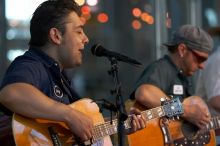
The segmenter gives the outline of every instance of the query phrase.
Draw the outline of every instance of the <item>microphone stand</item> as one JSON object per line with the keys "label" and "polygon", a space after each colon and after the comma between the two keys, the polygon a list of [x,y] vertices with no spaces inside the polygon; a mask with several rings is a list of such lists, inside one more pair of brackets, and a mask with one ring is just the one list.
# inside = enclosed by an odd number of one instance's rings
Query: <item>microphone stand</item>
{"label": "microphone stand", "polygon": [[125,134],[124,129],[125,131],[124,122],[128,117],[127,114],[125,110],[125,106],[123,100],[123,98],[121,94],[121,84],[119,80],[118,73],[118,64],[116,58],[112,57],[107,58],[110,60],[111,64],[111,71],[110,69],[109,73],[114,79],[115,84],[115,88],[112,92],[112,94],[116,93],[116,103],[117,111],[118,127],[118,140],[119,146],[124,146],[124,142]]}

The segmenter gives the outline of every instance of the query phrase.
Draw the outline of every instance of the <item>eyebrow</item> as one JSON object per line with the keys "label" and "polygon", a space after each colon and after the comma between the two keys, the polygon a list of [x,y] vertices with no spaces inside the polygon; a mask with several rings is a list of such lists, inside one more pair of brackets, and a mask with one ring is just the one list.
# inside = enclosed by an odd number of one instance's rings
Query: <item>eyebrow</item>
{"label": "eyebrow", "polygon": [[84,25],[77,25],[79,26],[75,26],[75,28],[80,28],[84,29]]}

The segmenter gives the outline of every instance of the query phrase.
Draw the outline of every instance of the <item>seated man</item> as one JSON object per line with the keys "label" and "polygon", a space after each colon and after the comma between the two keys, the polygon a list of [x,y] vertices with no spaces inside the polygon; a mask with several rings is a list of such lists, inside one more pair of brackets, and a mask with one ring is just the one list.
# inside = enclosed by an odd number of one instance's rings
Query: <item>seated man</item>
{"label": "seated man", "polygon": [[[204,69],[204,62],[208,57],[209,53],[212,49],[213,45],[213,41],[211,37],[203,30],[201,28],[190,25],[183,25],[176,31],[174,33],[171,41],[165,44],[168,48],[169,54],[158,60],[154,62],[145,69],[139,79],[136,87],[134,91],[131,95],[131,97],[135,97],[136,100],[148,108],[152,108],[161,105],[160,99],[163,94],[158,94],[157,90],[154,87],[158,88],[168,96],[178,96],[183,98],[193,95],[194,91],[193,87],[193,80],[192,75],[199,69]],[[183,118],[196,125],[200,128],[202,128],[209,122],[210,118],[209,112],[207,106],[204,104],[195,103],[194,100],[189,102],[183,102],[184,111]]]}

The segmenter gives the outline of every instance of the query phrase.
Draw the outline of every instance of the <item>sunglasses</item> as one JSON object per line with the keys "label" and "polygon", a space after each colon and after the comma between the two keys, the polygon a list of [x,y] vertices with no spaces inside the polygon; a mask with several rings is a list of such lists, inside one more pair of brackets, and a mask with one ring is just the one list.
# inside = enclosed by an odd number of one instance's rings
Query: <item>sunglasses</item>
{"label": "sunglasses", "polygon": [[193,55],[199,63],[201,63],[207,60],[207,58],[199,55],[199,54],[192,49],[189,48],[189,49],[192,53]]}

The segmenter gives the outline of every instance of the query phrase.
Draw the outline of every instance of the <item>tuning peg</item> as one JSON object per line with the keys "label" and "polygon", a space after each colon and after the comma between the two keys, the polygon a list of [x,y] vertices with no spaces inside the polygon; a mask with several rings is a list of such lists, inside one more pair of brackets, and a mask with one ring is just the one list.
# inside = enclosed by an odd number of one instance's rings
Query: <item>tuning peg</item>
{"label": "tuning peg", "polygon": [[180,117],[178,116],[176,116],[179,121],[180,119]]}
{"label": "tuning peg", "polygon": [[160,97],[161,105],[162,105],[166,104],[165,99],[163,96],[161,99]]}
{"label": "tuning peg", "polygon": [[172,120],[175,121],[175,117],[172,117]]}

